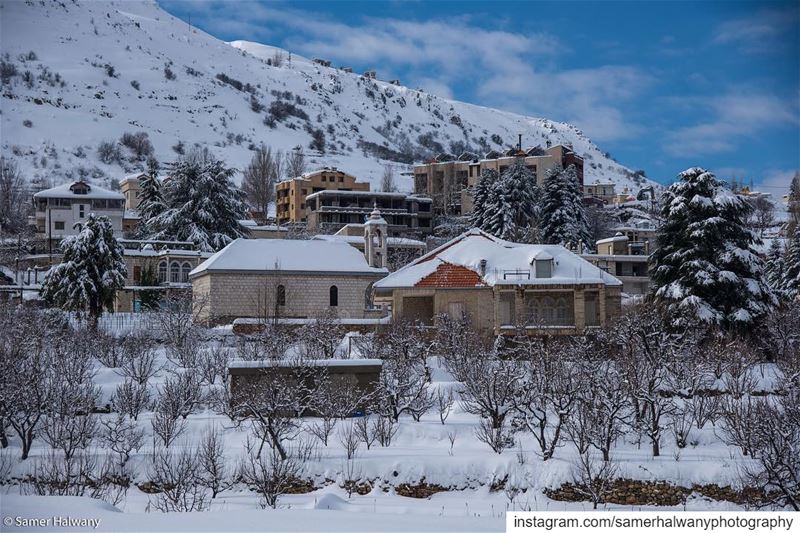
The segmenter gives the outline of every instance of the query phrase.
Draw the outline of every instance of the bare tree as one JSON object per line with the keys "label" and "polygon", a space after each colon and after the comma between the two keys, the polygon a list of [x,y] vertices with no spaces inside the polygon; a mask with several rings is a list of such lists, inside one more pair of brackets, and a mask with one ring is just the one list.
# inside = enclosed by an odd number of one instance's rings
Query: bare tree
{"label": "bare tree", "polygon": [[196,450],[192,449],[171,450],[166,448],[158,448],[153,453],[148,471],[148,479],[160,490],[151,496],[150,503],[156,509],[162,512],[184,512],[203,511],[207,506],[207,497],[206,488],[201,482],[201,463],[198,459]]}
{"label": "bare tree", "polygon": [[309,359],[331,359],[337,357],[339,348],[346,332],[333,312],[326,311],[301,327],[296,332],[296,336],[302,349],[302,356]]}
{"label": "bare tree", "polygon": [[382,447],[386,447],[390,446],[393,439],[399,429],[399,425],[391,417],[383,416],[379,416],[374,419],[374,424],[373,429],[375,438]]}
{"label": "bare tree", "polygon": [[[354,424],[354,429],[358,436],[365,445],[368,451],[374,443],[377,437],[375,429],[375,423],[374,419],[378,417],[372,417],[364,416],[357,419]],[[370,418],[373,418],[373,422],[370,424]]]}
{"label": "bare tree", "polygon": [[574,468],[573,480],[575,492],[589,498],[593,505],[593,509],[597,509],[598,504],[604,501],[605,497],[609,494],[618,471],[616,465],[611,461],[597,461],[587,452],[578,456],[577,463]]}
{"label": "bare tree", "polygon": [[754,463],[745,466],[743,472],[743,485],[760,488],[767,497],[769,504],[800,511],[800,447],[800,390],[794,389],[791,393],[776,399],[760,399],[755,401],[754,407],[747,415],[746,424],[749,428],[750,436],[749,442],[753,449]]}
{"label": "bare tree", "polygon": [[354,423],[350,423],[345,425],[339,432],[339,441],[345,451],[347,460],[350,460],[354,458],[361,442],[359,438],[359,432]]}
{"label": "bare tree", "polygon": [[239,470],[239,479],[251,490],[256,492],[261,497],[259,505],[263,508],[276,508],[280,496],[287,493],[291,486],[300,476],[304,470],[302,458],[297,454],[293,452],[289,454],[281,454],[277,447],[273,448],[267,453],[263,454],[248,443],[246,457],[241,464]]}
{"label": "bare tree", "polygon": [[112,411],[128,416],[134,420],[137,420],[139,415],[150,406],[151,396],[148,388],[146,384],[139,384],[131,380],[127,380],[121,384],[118,385],[110,400]]}
{"label": "bare tree", "polygon": [[441,387],[437,389],[435,396],[435,405],[437,409],[441,423],[444,425],[449,415],[455,400],[452,389],[445,390]]}
{"label": "bare tree", "polygon": [[280,181],[283,171],[283,154],[279,151],[272,152],[272,148],[262,144],[255,152],[248,166],[244,171],[241,187],[249,204],[261,214],[262,219],[266,219],[269,205],[273,200],[276,182]]}
{"label": "bare tree", "polygon": [[25,180],[15,161],[5,157],[0,157],[0,237],[6,237],[23,233],[28,225],[27,219],[31,203],[29,199],[31,193],[28,188]]}
{"label": "bare tree", "polygon": [[199,482],[211,491],[211,499],[215,498],[234,484],[232,474],[225,459],[223,437],[217,427],[207,427],[202,436],[197,454],[200,467]]}
{"label": "bare tree", "polygon": [[50,402],[48,406],[42,429],[42,437],[52,448],[61,450],[66,458],[70,459],[77,451],[86,449],[91,443],[97,434],[98,424],[96,416],[92,413],[99,395],[99,390],[91,381],[91,376],[83,376],[87,381],[67,381],[60,378],[61,373],[57,371],[52,377]]}
{"label": "bare tree", "polygon": [[285,160],[286,174],[287,179],[291,179],[302,176],[306,171],[307,166],[302,147],[298,145],[286,154]]}
{"label": "bare tree", "polygon": [[131,452],[135,450],[138,451],[144,443],[144,431],[138,428],[135,422],[127,419],[124,415],[118,414],[116,417],[102,420],[102,444],[118,455],[118,464],[122,466],[126,465],[130,458]]}
{"label": "bare tree", "polygon": [[229,360],[229,349],[220,342],[215,342],[200,349],[197,360],[198,364],[198,371],[201,381],[210,385],[214,385],[219,377],[220,382],[224,383],[227,373],[227,368]]}
{"label": "bare tree", "polygon": [[186,421],[182,417],[185,410],[185,405],[180,390],[176,387],[171,387],[163,389],[156,402],[151,422],[154,435],[160,438],[163,446],[167,448],[181,436],[186,429]]}
{"label": "bare tree", "polygon": [[157,361],[156,344],[149,336],[135,333],[127,336],[123,339],[120,348],[121,356],[116,371],[121,376],[129,378],[141,386],[146,386],[149,380],[157,375],[162,367]]}
{"label": "bare tree", "polygon": [[397,187],[395,181],[394,173],[394,169],[390,164],[385,164],[383,170],[381,182],[381,192],[397,192]]}

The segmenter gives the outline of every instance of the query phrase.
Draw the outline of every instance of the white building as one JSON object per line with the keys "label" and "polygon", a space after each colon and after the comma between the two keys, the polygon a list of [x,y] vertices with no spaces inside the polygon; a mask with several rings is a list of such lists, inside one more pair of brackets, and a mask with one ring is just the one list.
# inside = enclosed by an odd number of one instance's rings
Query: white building
{"label": "white building", "polygon": [[36,215],[37,236],[50,242],[55,248],[62,238],[79,233],[75,225],[84,221],[91,214],[106,216],[110,220],[115,233],[121,234],[123,226],[124,206],[125,198],[121,193],[95,186],[80,180],[35,193],[33,197]]}

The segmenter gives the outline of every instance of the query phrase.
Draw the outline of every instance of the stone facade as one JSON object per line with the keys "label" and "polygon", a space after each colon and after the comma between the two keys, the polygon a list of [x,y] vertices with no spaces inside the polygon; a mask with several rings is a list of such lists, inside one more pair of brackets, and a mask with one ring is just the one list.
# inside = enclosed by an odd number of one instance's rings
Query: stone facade
{"label": "stone facade", "polygon": [[[312,318],[331,313],[340,318],[364,318],[368,313],[370,286],[384,275],[380,274],[308,272],[274,272],[215,272],[205,273],[192,279],[196,314],[201,321],[214,324],[228,323],[237,318]],[[332,287],[336,288],[335,300],[331,293]]]}
{"label": "stone facade", "polygon": [[[455,319],[466,313],[475,328],[480,331],[497,335],[522,333],[527,334],[543,334],[566,335],[581,333],[588,327],[599,327],[618,317],[621,312],[621,287],[601,284],[591,285],[553,285],[548,286],[534,285],[503,286],[455,289],[429,288],[418,288],[394,289],[389,298],[384,298],[383,303],[391,303],[393,316],[397,320],[419,321],[432,326],[437,315],[448,315]],[[541,301],[545,296],[569,298],[565,309],[571,312],[562,325],[545,323],[533,316],[531,311],[541,307]],[[509,315],[504,313],[501,302],[506,298],[513,301],[513,312]]]}

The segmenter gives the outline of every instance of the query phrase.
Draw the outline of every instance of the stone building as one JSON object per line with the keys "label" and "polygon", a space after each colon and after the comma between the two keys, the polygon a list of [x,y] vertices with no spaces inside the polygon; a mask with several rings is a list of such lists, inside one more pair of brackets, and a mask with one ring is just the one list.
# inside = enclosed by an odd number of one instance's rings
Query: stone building
{"label": "stone building", "polygon": [[563,247],[556,245],[529,245],[504,241],[477,229],[473,229],[448,242],[379,281],[374,286],[376,303],[390,306],[393,318],[433,324],[437,316],[445,314],[453,318],[468,316],[477,330],[497,335],[520,333],[569,335],[583,332],[586,328],[602,326],[621,312],[621,282]]}
{"label": "stone building", "polygon": [[467,214],[472,211],[472,201],[471,192],[480,177],[483,170],[492,169],[501,173],[518,159],[523,157],[525,166],[532,172],[539,184],[544,182],[548,170],[560,166],[565,168],[570,165],[575,165],[580,184],[583,185],[583,159],[569,147],[560,145],[545,148],[535,147],[524,150],[520,146],[502,152],[493,151],[480,158],[477,154],[467,153],[456,156],[448,154],[441,154],[430,163],[414,166],[414,189],[416,194],[432,198],[435,213],[452,215]]}
{"label": "stone building", "polygon": [[276,220],[279,225],[294,223],[306,223],[306,197],[310,194],[324,190],[363,191],[369,191],[369,183],[357,183],[355,177],[337,169],[327,167],[279,182],[276,186]]}
{"label": "stone building", "polygon": [[341,318],[363,318],[370,315],[372,284],[387,275],[387,269],[380,267],[380,258],[374,256],[369,264],[365,255],[347,243],[319,240],[237,239],[205,261],[189,273],[196,316],[205,323],[228,323],[238,318],[274,319],[283,318],[313,318],[328,314]]}

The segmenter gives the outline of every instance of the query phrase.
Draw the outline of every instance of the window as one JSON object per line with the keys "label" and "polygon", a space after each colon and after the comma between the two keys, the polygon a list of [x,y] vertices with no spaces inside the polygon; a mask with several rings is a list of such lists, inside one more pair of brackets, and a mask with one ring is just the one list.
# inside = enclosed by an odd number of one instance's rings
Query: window
{"label": "window", "polygon": [[344,182],[344,180],[343,176],[340,176],[338,179],[339,182],[342,183]]}
{"label": "window", "polygon": [[184,282],[188,282],[189,280],[189,274],[192,268],[190,263],[186,262],[182,264],[181,271],[181,281]]}
{"label": "window", "polygon": [[79,204],[79,218],[84,218],[85,216],[85,205],[83,204]]}
{"label": "window", "polygon": [[141,266],[134,266],[133,271],[133,279],[134,283],[139,283],[141,279]]}
{"label": "window", "polygon": [[54,223],[56,231],[57,230],[64,230],[65,228],[65,222],[63,221],[55,221]]}
{"label": "window", "polygon": [[176,262],[172,262],[170,266],[170,283],[176,283],[180,281],[180,265]]}
{"label": "window", "polygon": [[278,306],[286,306],[286,291],[284,285],[278,285],[276,291],[276,298]]}
{"label": "window", "polygon": [[329,292],[329,305],[332,307],[337,307],[338,305],[338,287],[334,285],[330,287]]}
{"label": "window", "polygon": [[561,293],[533,294],[526,294],[526,302],[528,309],[528,319],[531,326],[574,326],[573,295],[570,291]]}
{"label": "window", "polygon": [[327,177],[323,175],[321,178],[322,183],[323,182],[326,182],[327,181]]}
{"label": "window", "polygon": [[499,309],[500,326],[511,326],[515,324],[515,296],[514,292],[500,292]]}
{"label": "window", "polygon": [[158,279],[159,283],[163,283],[166,282],[167,278],[167,265],[166,261],[163,261],[159,263],[158,268]]}
{"label": "window", "polygon": [[599,296],[597,292],[593,292],[585,291],[584,296],[585,324],[587,326],[599,326],[600,322],[598,300]]}
{"label": "window", "polygon": [[535,262],[536,278],[552,278],[552,265],[553,263],[551,259],[545,260],[536,260]]}

